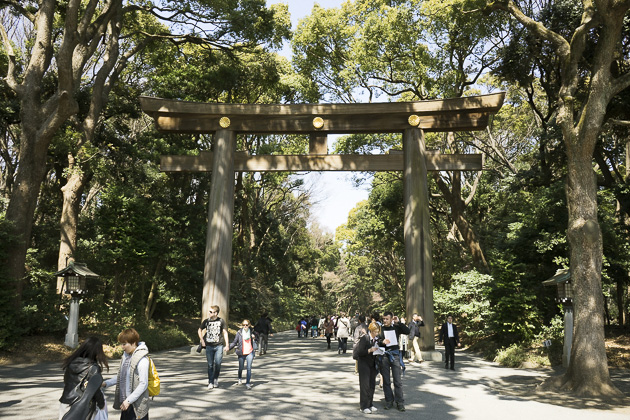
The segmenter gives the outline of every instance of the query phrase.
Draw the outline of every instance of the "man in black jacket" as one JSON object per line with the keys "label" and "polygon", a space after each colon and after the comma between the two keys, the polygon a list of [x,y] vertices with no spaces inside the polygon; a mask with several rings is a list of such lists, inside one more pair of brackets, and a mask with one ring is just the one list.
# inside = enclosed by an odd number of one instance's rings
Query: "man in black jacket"
{"label": "man in black jacket", "polygon": [[[393,315],[393,313],[388,311],[382,317],[383,324],[379,338],[379,347],[385,347],[385,353],[381,358],[381,371],[383,383],[383,388],[385,396],[385,409],[391,409],[395,400],[399,411],[405,411],[402,384],[402,376],[401,357],[399,345],[399,336],[402,334],[409,334],[409,328],[405,325],[399,322],[398,317]],[[391,383],[393,376],[394,392],[392,392]]]}
{"label": "man in black jacket", "polygon": [[411,321],[409,325],[410,332],[409,335],[409,351],[410,355],[409,362],[416,360],[421,363],[423,360],[421,352],[419,343],[421,335],[420,331],[420,327],[425,325],[423,321],[422,317],[415,313],[414,313]]}
{"label": "man in black jacket", "polygon": [[263,312],[261,316],[254,327],[254,331],[259,334],[259,343],[260,341],[259,355],[266,354],[268,345],[268,339],[269,335],[273,336],[271,324],[271,320],[268,316],[267,312]]}
{"label": "man in black jacket", "polygon": [[461,347],[461,344],[459,338],[457,326],[452,323],[452,316],[449,315],[446,322],[442,325],[439,336],[439,342],[444,341],[445,349],[445,368],[449,369],[449,360],[450,362],[450,369],[454,371],[454,354],[455,346]]}

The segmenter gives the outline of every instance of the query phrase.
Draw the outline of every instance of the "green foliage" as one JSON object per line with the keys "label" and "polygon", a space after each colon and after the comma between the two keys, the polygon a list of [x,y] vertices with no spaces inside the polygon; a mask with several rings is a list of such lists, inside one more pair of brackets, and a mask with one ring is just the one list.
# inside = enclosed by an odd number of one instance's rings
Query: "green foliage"
{"label": "green foliage", "polygon": [[[15,288],[15,284],[8,279],[5,266],[0,268],[0,349],[4,349],[14,343],[17,337],[20,333],[15,321],[18,315],[18,311],[14,304]],[[5,260],[5,256],[9,248],[15,244],[15,239],[8,234],[10,231],[10,223],[4,218],[4,211],[0,215],[0,260]]]}
{"label": "green foliage", "polygon": [[452,315],[459,326],[460,330],[473,340],[484,337],[490,334],[490,324],[496,315],[490,301],[490,293],[492,289],[493,280],[491,276],[481,274],[475,271],[455,274],[449,289],[434,289],[435,320],[445,320],[448,315]]}

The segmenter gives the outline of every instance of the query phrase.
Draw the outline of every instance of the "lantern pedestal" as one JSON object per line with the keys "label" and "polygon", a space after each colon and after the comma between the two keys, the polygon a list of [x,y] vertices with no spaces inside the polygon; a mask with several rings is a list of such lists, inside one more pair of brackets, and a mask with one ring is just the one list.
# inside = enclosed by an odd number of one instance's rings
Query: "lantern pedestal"
{"label": "lantern pedestal", "polygon": [[65,345],[71,348],[76,348],[78,345],[78,329],[79,309],[80,297],[72,297],[70,305],[70,310],[68,326],[67,333],[65,339]]}
{"label": "lantern pedestal", "polygon": [[569,367],[572,343],[573,325],[573,309],[572,305],[563,304],[564,312],[564,342],[562,360],[563,367]]}

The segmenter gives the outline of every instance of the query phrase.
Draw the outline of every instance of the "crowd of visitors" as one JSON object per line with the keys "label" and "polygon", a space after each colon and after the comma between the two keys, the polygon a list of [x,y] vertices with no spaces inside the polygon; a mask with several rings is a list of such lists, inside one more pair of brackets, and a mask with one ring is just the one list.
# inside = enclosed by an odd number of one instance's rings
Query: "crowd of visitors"
{"label": "crowd of visitors", "polygon": [[[352,337],[352,355],[355,360],[355,372],[359,378],[359,400],[361,413],[370,414],[378,410],[374,403],[374,395],[378,376],[384,395],[384,410],[395,408],[405,412],[403,385],[405,363],[423,362],[420,346],[421,333],[424,323],[421,315],[413,314],[409,323],[388,311],[381,316],[376,312],[368,317],[357,312],[349,319],[343,311],[337,315],[302,317],[295,326],[299,338],[315,338],[324,337],[330,350],[333,337],[337,342],[337,354],[346,354],[348,347],[348,339]],[[110,369],[100,339],[91,336],[63,362],[64,376],[64,388],[60,401],[59,420],[99,420],[108,418],[105,389],[115,385],[113,408],[121,411],[120,420],[148,420],[151,389],[151,369],[156,369],[148,356],[149,350],[135,329],[127,328],[117,336],[123,352],[118,373],[115,377],[105,380],[102,376],[102,368]],[[252,388],[252,367],[257,350],[261,356],[267,353],[269,336],[273,336],[272,321],[264,311],[254,326],[248,319],[242,321],[233,341],[229,343],[226,321],[219,317],[219,306],[212,306],[198,330],[200,349],[206,348],[208,391],[218,387],[223,355],[234,348],[238,359],[238,385],[243,384],[243,370],[246,370],[245,385],[248,390]],[[448,316],[440,330],[439,341],[445,344],[446,368],[454,369],[454,347],[461,346],[457,326],[452,323],[452,316]]]}

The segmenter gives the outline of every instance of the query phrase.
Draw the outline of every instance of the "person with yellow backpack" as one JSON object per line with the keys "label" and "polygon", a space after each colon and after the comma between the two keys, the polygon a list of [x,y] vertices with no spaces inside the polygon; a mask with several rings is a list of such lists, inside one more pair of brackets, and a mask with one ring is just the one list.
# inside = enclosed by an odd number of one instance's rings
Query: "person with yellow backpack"
{"label": "person with yellow backpack", "polygon": [[[118,341],[124,350],[118,375],[103,382],[102,387],[108,387],[116,385],[113,408],[122,410],[120,420],[148,420],[150,394],[149,390],[150,372],[153,379],[153,394],[156,390],[155,378],[157,372],[152,361],[148,356],[149,352],[145,343],[140,341],[139,333],[134,328],[127,328],[118,335]],[[157,382],[157,391],[159,394],[159,376]]]}

